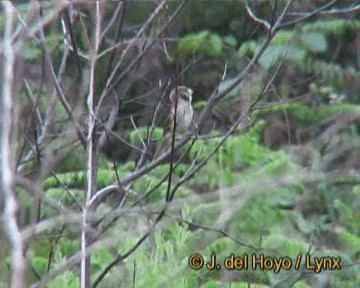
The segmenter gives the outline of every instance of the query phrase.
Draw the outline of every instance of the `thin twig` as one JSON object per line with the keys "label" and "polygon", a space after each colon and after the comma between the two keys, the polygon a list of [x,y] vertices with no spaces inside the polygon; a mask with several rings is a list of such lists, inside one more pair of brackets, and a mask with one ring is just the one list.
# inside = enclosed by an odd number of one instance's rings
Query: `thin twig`
{"label": "thin twig", "polygon": [[[360,11],[360,4],[358,4],[356,5],[344,8],[333,8],[329,10],[320,11],[318,14],[321,15],[326,15],[339,14],[343,14],[357,12],[359,9]],[[290,14],[288,15],[301,16],[305,16],[309,14],[308,12],[292,12],[287,14]]]}
{"label": "thin twig", "polygon": [[291,26],[304,21],[319,14],[322,11],[334,5],[338,0],[333,0],[328,3],[318,8],[313,11],[308,13],[303,16],[291,21],[286,22],[282,24],[281,24],[279,28],[283,28]]}
{"label": "thin twig", "polygon": [[107,81],[105,88],[100,98],[99,103],[101,103],[108,93],[115,88],[116,84],[112,84],[114,78],[118,71],[118,70],[122,64],[125,57],[137,39],[141,38],[140,37],[154,20],[157,15],[161,12],[165,5],[167,1],[168,0],[163,0],[157,7],[150,17],[149,18],[144,24],[141,29],[137,32],[136,36],[132,39],[126,48],[122,53],[120,59],[116,65],[115,66],[111,74],[108,78]]}
{"label": "thin twig", "polygon": [[[132,69],[140,62],[142,58],[151,47],[156,43],[156,39],[158,39],[166,30],[181,10],[185,4],[185,0],[183,0],[178,6],[169,19],[160,30],[154,38],[153,40],[148,43],[148,44],[139,54],[126,68],[114,81],[113,79],[115,76],[115,68],[114,70],[108,81],[107,87],[104,90],[104,95],[108,94],[110,90],[115,89],[117,86]],[[128,49],[133,44],[128,44],[130,45],[126,48]],[[160,4],[165,4],[165,1]],[[119,67],[116,67],[116,72],[118,68]]]}
{"label": "thin twig", "polygon": [[265,20],[257,17],[251,9],[248,4],[248,1],[245,1],[245,4],[246,10],[250,18],[254,20],[254,22],[259,24],[263,26],[268,32],[271,28],[271,25]]}

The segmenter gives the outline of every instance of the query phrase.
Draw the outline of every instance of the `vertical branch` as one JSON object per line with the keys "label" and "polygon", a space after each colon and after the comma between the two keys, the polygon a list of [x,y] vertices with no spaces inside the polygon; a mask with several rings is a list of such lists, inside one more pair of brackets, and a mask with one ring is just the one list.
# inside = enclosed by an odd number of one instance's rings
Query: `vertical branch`
{"label": "vertical branch", "polygon": [[83,213],[83,217],[81,243],[81,250],[82,254],[81,261],[81,288],[87,288],[91,286],[91,270],[90,263],[91,256],[86,254],[87,247],[93,242],[89,234],[88,229],[92,212],[89,208],[89,204],[92,196],[96,190],[97,166],[97,159],[98,151],[95,137],[96,133],[95,125],[96,119],[94,103],[95,83],[95,69],[100,39],[101,20],[100,9],[100,2],[96,0],[96,22],[94,42],[94,47],[90,49],[90,70],[89,93],[87,98],[88,116],[88,125],[87,148],[87,177],[85,203]]}
{"label": "vertical branch", "polygon": [[170,195],[172,179],[173,170],[174,162],[174,152],[175,144],[177,120],[176,117],[177,117],[178,101],[178,94],[177,85],[175,89],[176,96],[175,99],[175,103],[173,119],[170,120],[173,121],[173,128],[171,132],[172,133],[171,138],[171,146],[170,159],[169,174],[167,190],[166,195],[166,202],[170,202],[171,198]]}
{"label": "vertical branch", "polygon": [[15,166],[14,148],[12,128],[14,127],[13,102],[13,98],[12,91],[14,76],[15,50],[11,40],[14,21],[14,8],[10,1],[2,2],[5,12],[5,29],[3,43],[3,53],[4,57],[3,68],[3,83],[2,96],[0,99],[0,109],[1,119],[0,130],[1,134],[0,151],[1,151],[0,158],[1,163],[0,176],[0,188],[4,199],[4,211],[3,220],[7,235],[11,245],[12,264],[11,279],[11,287],[19,288],[25,286],[26,263],[24,239],[22,235],[16,219],[16,214],[18,206],[15,194],[14,172]]}

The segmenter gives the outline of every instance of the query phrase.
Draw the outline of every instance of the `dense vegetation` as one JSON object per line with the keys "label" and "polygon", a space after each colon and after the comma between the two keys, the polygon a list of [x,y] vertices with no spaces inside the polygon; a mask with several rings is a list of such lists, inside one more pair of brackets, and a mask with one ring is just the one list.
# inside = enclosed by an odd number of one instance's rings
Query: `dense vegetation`
{"label": "dense vegetation", "polygon": [[[132,183],[125,198],[113,194],[100,203],[92,220],[96,231],[94,238],[100,243],[91,256],[92,283],[102,287],[359,287],[360,283],[360,96],[360,11],[348,13],[320,14],[280,30],[242,83],[238,85],[215,106],[202,131],[182,148],[187,154],[181,161],[173,163],[172,187],[180,183],[175,195],[160,222],[155,225],[146,241],[124,258],[155,222],[164,205],[169,183],[164,177],[169,171],[169,162],[164,162]],[[120,100],[119,112],[113,130],[140,150],[149,132],[149,114],[155,110],[159,93],[150,93],[145,100],[140,96],[170,79],[193,88],[195,114],[199,115],[214,89],[226,89],[253,57],[267,35],[262,26],[252,20],[247,13],[243,1],[196,1],[187,3],[174,21],[157,40],[166,42],[166,53],[160,53],[156,43],[136,71],[117,87]],[[33,221],[35,200],[38,208],[36,223],[57,217],[66,211],[81,214],[87,180],[86,155],[80,144],[55,142],[53,148],[66,151],[37,185],[44,191],[38,199],[19,185],[16,191],[22,209],[20,217],[24,227]],[[28,283],[34,283],[52,273],[81,249],[80,227],[68,220],[36,235],[27,248],[29,262]],[[98,190],[125,177],[137,168],[141,155],[112,137],[101,150],[98,163],[96,186]],[[263,254],[269,257],[289,257],[292,261],[292,269],[279,271],[254,269],[227,271],[189,268],[189,257],[196,253],[203,255],[206,263],[214,252],[220,265],[232,253],[238,256]],[[134,29],[146,21],[158,1],[129,1],[126,8],[122,38],[127,39],[134,37]],[[30,66],[40,68],[43,52],[37,43],[27,42],[21,50],[24,76],[35,91],[39,85],[30,73]],[[340,257],[341,270],[329,270],[318,273],[304,267],[307,253],[311,257]],[[80,287],[79,266],[73,265],[48,282],[46,287]],[[46,34],[46,42],[56,65],[60,66],[63,44],[57,22]],[[9,245],[5,237],[0,236],[0,287],[6,287],[11,259],[7,252]],[[270,21],[274,2],[282,8],[286,1],[248,1],[256,16]],[[72,52],[73,59],[64,78],[64,86],[72,105],[76,102],[76,60]],[[177,6],[178,1],[171,1],[147,32],[149,39],[155,38],[162,24]],[[107,55],[96,67],[96,89],[100,91],[107,75]],[[292,12],[308,11],[322,5],[324,1],[295,1]],[[58,104],[53,139],[62,136],[60,126],[68,116]],[[36,160],[25,164],[24,176],[31,180],[42,171]],[[77,23],[74,27],[79,51],[86,50],[86,41],[81,24]],[[50,92],[44,83],[39,100],[39,110],[43,111],[50,103]],[[155,142],[163,135],[163,119],[159,120],[150,141]],[[223,137],[242,113],[247,116],[222,144]],[[182,183],[191,171],[193,163],[198,163],[212,155],[197,172]],[[116,6],[116,2],[106,4],[104,18],[108,22]],[[21,88],[21,104],[25,112],[28,90]],[[138,51],[130,51],[130,59],[124,59],[124,70]],[[299,253],[302,257],[300,269],[294,268]],[[354,1],[340,1],[343,7],[350,7]],[[268,87],[264,88],[272,75],[277,75]],[[31,127],[27,127],[27,136],[32,140]],[[48,13],[54,8],[49,5],[43,12]],[[124,200],[120,210],[115,205]],[[109,266],[116,258],[118,265]],[[0,23],[1,31],[4,25],[2,16]],[[111,30],[109,44],[115,32]],[[83,25],[94,25],[90,20]]]}

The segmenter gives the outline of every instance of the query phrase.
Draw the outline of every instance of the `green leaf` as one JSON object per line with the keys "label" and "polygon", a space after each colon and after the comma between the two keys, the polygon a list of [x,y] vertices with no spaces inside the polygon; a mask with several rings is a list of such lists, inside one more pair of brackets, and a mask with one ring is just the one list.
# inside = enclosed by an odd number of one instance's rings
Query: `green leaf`
{"label": "green leaf", "polygon": [[53,280],[51,281],[47,287],[58,288],[68,287],[69,288],[75,288],[80,287],[80,284],[78,276],[73,272],[71,271],[65,271],[64,273],[59,276],[58,276]]}
{"label": "green leaf", "polygon": [[256,41],[248,41],[244,43],[243,43],[239,49],[238,54],[239,56],[250,57],[255,53],[259,45],[258,44]]}
{"label": "green leaf", "polygon": [[236,38],[231,35],[229,35],[224,37],[223,36],[223,40],[224,44],[225,44],[233,48],[235,48],[237,46],[237,42]]}
{"label": "green leaf", "polygon": [[[138,145],[142,143],[142,141],[145,141],[145,143],[149,132],[147,127],[139,127],[138,129],[134,129],[130,134],[130,143],[134,145]],[[152,134],[152,140],[159,140],[162,138],[163,134],[163,129],[158,127],[155,127]]]}
{"label": "green leaf", "polygon": [[59,187],[63,185],[74,187],[84,187],[85,179],[85,174],[82,170],[77,172],[73,172],[61,173],[56,174],[56,177],[52,176],[49,177],[45,180],[44,185],[45,189],[51,188],[54,187]]}
{"label": "green leaf", "polygon": [[323,32],[327,34],[331,34],[337,37],[341,37],[342,36],[350,29],[354,31],[356,31],[360,29],[360,21],[358,20],[352,19],[348,18],[350,19],[323,19],[316,21],[312,23],[304,24],[303,27],[303,31],[316,31]]}
{"label": "green leaf", "polygon": [[177,48],[178,49],[180,53],[189,54],[191,54],[199,50],[201,46],[206,40],[209,37],[210,33],[209,31],[202,31],[204,32],[196,33],[192,33],[187,35],[179,41]]}
{"label": "green leaf", "polygon": [[196,110],[200,110],[204,108],[207,102],[205,101],[197,101],[197,102],[193,104],[193,109]]}
{"label": "green leaf", "polygon": [[352,254],[356,257],[356,256],[360,251],[360,239],[359,235],[353,234],[348,231],[344,229],[341,230],[337,232],[337,234],[347,245],[352,250]]}
{"label": "green leaf", "polygon": [[309,32],[310,33],[305,33],[301,35],[301,40],[305,47],[306,47],[313,52],[317,52],[317,53],[326,51],[328,47],[327,41],[325,36],[323,33]]}
{"label": "green leaf", "polygon": [[180,55],[191,55],[195,53],[201,54],[210,57],[217,57],[221,56],[223,40],[218,34],[212,33],[208,31],[201,31],[203,32],[189,34],[184,37],[179,41],[177,46],[177,50]]}
{"label": "green leaf", "polygon": [[32,267],[38,272],[46,272],[49,260],[49,259],[43,257],[33,256],[30,258]]}
{"label": "green leaf", "polygon": [[219,288],[223,287],[219,281],[214,280],[210,280],[201,286],[199,287],[204,288]]}
{"label": "green leaf", "polygon": [[116,180],[116,175],[114,171],[110,169],[98,169],[97,178],[97,184],[99,187],[103,187],[113,181]]}
{"label": "green leaf", "polygon": [[275,36],[273,40],[272,39],[272,44],[275,45],[285,45],[292,41],[294,36],[294,32],[292,31],[279,31]]}
{"label": "green leaf", "polygon": [[260,56],[259,62],[264,68],[268,69],[279,61],[282,57],[286,55],[288,59],[296,61],[302,61],[305,59],[306,53],[306,49],[295,46],[289,45],[286,46],[282,45],[271,45],[266,49],[261,57]]}
{"label": "green leaf", "polygon": [[108,250],[104,249],[98,249],[100,250],[95,250],[92,254],[91,260],[91,264],[97,266],[101,268],[102,267],[108,263],[111,262],[113,256],[110,254]]}
{"label": "green leaf", "polygon": [[35,60],[40,59],[41,55],[41,49],[33,42],[28,42],[24,47],[24,48],[19,51],[21,52],[20,54],[23,59],[28,60]]}
{"label": "green leaf", "polygon": [[212,57],[220,56],[222,49],[222,40],[220,36],[216,34],[212,34],[209,39],[210,43],[209,43],[210,45],[208,50],[206,50],[207,52],[206,54],[209,56],[214,56]]}
{"label": "green leaf", "polygon": [[302,48],[295,46],[288,46],[285,51],[286,51],[287,55],[291,60],[298,61],[302,61],[305,59],[306,55],[306,50]]}
{"label": "green leaf", "polygon": [[300,253],[306,253],[308,249],[308,243],[304,241],[298,239],[292,238],[290,238],[286,235],[282,235],[278,233],[273,233],[275,234],[270,234],[269,236],[265,237],[263,247],[270,250],[273,249],[281,249],[281,255],[277,255],[280,256],[295,257]]}

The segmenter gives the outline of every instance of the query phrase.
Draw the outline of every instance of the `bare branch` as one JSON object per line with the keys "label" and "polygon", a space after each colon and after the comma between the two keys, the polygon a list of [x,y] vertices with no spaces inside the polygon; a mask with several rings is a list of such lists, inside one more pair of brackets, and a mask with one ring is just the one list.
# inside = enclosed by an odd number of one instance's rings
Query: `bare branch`
{"label": "bare branch", "polygon": [[[49,282],[62,273],[72,268],[80,263],[83,255],[81,254],[84,252],[77,252],[71,256],[67,259],[64,260],[60,263],[45,276],[39,281],[35,283],[30,286],[32,288],[42,287]],[[97,242],[90,245],[86,248],[85,255],[87,256],[96,251],[100,249],[115,247],[118,245],[118,242],[113,239],[106,239],[108,240],[97,241]]]}
{"label": "bare branch", "polygon": [[8,238],[11,244],[11,253],[12,257],[11,272],[11,287],[20,288],[25,286],[25,279],[27,264],[27,260],[25,254],[25,244],[17,220],[16,213],[19,205],[16,198],[14,176],[15,168],[13,142],[14,115],[13,114],[13,97],[12,93],[14,76],[15,52],[14,46],[11,39],[13,30],[15,9],[10,1],[2,1],[5,13],[5,28],[3,42],[4,47],[3,82],[2,96],[0,100],[1,123],[0,124],[0,159],[1,163],[0,176],[0,190],[4,198],[4,212],[2,220],[4,224]]}
{"label": "bare branch", "polygon": [[88,209],[91,198],[96,191],[97,167],[98,148],[97,145],[95,124],[96,124],[95,106],[94,102],[95,92],[95,68],[97,60],[97,54],[99,49],[100,41],[101,21],[100,4],[97,0],[96,5],[96,22],[94,34],[94,45],[91,49],[90,54],[90,70],[89,93],[87,97],[88,117],[87,155],[87,169],[86,182],[85,205],[83,212],[81,240],[81,287],[84,288],[90,287],[91,283],[91,269],[90,260],[91,255],[87,255],[86,251],[88,246],[93,242],[91,235],[86,229],[90,222],[89,216],[91,216],[92,211]]}
{"label": "bare branch", "polygon": [[[210,97],[205,108],[201,112],[197,122],[197,127],[188,133],[176,143],[174,149],[176,150],[183,146],[193,135],[198,134],[198,132],[202,127],[215,104],[238,85],[242,81],[259,59],[270,43],[277,32],[281,27],[283,19],[293,0],[289,0],[279,17],[277,19],[264,40],[262,44],[254,55],[251,60],[241,73],[234,79],[231,85],[220,91],[217,87]],[[121,182],[124,186],[145,174],[153,169],[169,157],[171,151],[170,149],[150,163],[126,176]],[[96,194],[96,202],[98,202],[114,188],[113,185],[108,186],[109,188],[102,191],[105,194],[99,193]],[[229,130],[229,135],[232,133],[242,120],[241,117],[234,125],[233,129]],[[283,59],[278,67],[280,67],[285,57]],[[277,70],[273,78],[277,75]],[[266,90],[270,87],[267,85]],[[318,9],[317,13],[321,12]]]}
{"label": "bare branch", "polygon": [[[320,11],[318,14],[321,15],[325,15],[340,14],[344,14],[356,12],[359,10],[360,10],[360,4],[358,4],[345,8],[333,8],[329,10]],[[309,14],[308,12],[290,12],[292,13],[288,13],[288,15],[295,16],[305,16]]]}
{"label": "bare branch", "polygon": [[[145,31],[153,21],[157,15],[161,12],[165,5],[167,1],[168,0],[163,0],[157,7],[150,17],[148,19],[137,33],[135,37],[131,40],[127,47],[122,53],[120,60],[114,68],[111,74],[107,80],[107,83],[103,94],[107,95],[108,91],[111,90],[115,85],[116,84],[111,84],[122,63],[124,58],[127,54],[132,46],[135,42]],[[106,96],[102,95],[100,99]]]}
{"label": "bare branch", "polygon": [[[251,60],[241,73],[234,79],[232,84],[225,89],[220,92],[217,87],[210,97],[205,107],[202,111],[199,117],[197,125],[188,133],[184,135],[174,147],[175,151],[187,143],[190,138],[194,135],[197,135],[200,130],[209,116],[214,105],[228,93],[234,89],[245,77],[257,62],[265,50],[268,46],[278,30],[285,13],[293,0],[289,0],[286,6],[270,31],[260,47]],[[171,148],[153,161],[140,169],[131,173],[122,180],[123,185],[127,185],[127,184],[144,175],[153,169],[170,156]],[[97,200],[101,199],[101,195],[97,193]]]}
{"label": "bare branch", "polygon": [[[21,14],[17,14],[24,27],[25,28],[29,30],[27,34],[23,35],[22,34],[22,29],[18,29],[16,34],[12,35],[12,39],[13,41],[17,40],[17,43],[18,47],[21,47],[25,41],[29,38],[33,38],[40,31],[46,26],[48,25],[57,19],[58,19],[59,15],[70,3],[65,3],[68,1],[59,1],[55,3],[59,5],[57,6],[51,11],[54,11],[45,18],[46,19],[41,18],[34,24],[32,28],[28,29],[27,22],[22,21]],[[53,3],[48,4],[52,7]]]}
{"label": "bare branch", "polygon": [[284,24],[281,24],[279,28],[283,28],[297,24],[317,15],[323,11],[324,10],[334,5],[338,0],[333,0],[328,3],[316,9],[312,12],[308,13],[301,17],[297,19],[283,23]]}
{"label": "bare branch", "polygon": [[[107,95],[110,90],[114,89],[127,74],[135,67],[150,48],[156,43],[156,39],[160,37],[168,27],[178,14],[185,4],[185,0],[183,0],[178,6],[177,8],[170,17],[163,27],[157,34],[152,41],[147,44],[141,52],[126,68],[113,82],[116,72],[119,68],[123,58],[125,51],[127,53],[133,43],[131,41],[128,46],[123,53],[119,63],[115,68],[112,74],[109,78],[107,82],[107,86],[104,90],[103,95]],[[155,13],[159,13],[160,9],[158,5],[158,7],[154,13],[155,18]],[[138,33],[137,37],[133,40],[135,41],[141,34]],[[166,1],[164,1],[159,5],[164,5]],[[144,28],[146,23],[145,23],[143,27]],[[143,30],[142,28],[139,32]],[[147,23],[146,28],[148,24]]]}
{"label": "bare branch", "polygon": [[[45,113],[44,122],[41,134],[38,138],[38,142],[37,145],[45,144],[47,143],[50,130],[53,125],[55,108],[55,104],[57,97],[57,93],[55,87],[50,98],[50,104]],[[57,76],[55,76],[60,84],[62,81],[62,77],[66,68],[67,59],[69,54],[69,49],[66,49],[63,55]],[[35,150],[30,150],[27,154],[21,161],[17,168],[17,173],[22,173],[26,166],[25,163],[34,157]]]}
{"label": "bare branch", "polygon": [[265,29],[269,31],[271,29],[271,25],[265,20],[257,17],[253,12],[249,6],[248,3],[248,1],[245,1],[245,4],[246,10],[250,18],[254,20],[254,22],[264,26]]}
{"label": "bare branch", "polygon": [[122,26],[122,22],[124,17],[125,5],[125,0],[121,0],[118,5],[112,17],[107,25],[101,34],[100,37],[99,41],[102,42],[103,40],[103,39],[111,28],[115,21],[118,20],[119,16],[121,17],[120,26]]}
{"label": "bare branch", "polygon": [[[252,192],[248,194],[240,201],[245,202],[256,194],[264,193],[268,189],[276,189],[285,185],[290,185],[294,183],[298,183],[300,181],[312,185],[321,179],[334,177],[331,173],[324,174],[322,173],[315,174],[312,170],[311,171],[297,174],[292,176],[287,175],[279,178],[275,181],[269,177],[259,177],[260,182],[252,183],[250,188],[247,190]],[[32,285],[33,288],[38,287],[47,283],[55,277],[77,265],[81,260],[81,253],[77,252],[69,258],[58,264],[54,268],[51,272],[38,282]],[[110,240],[99,240],[88,246],[86,252],[87,255],[98,249],[103,249],[109,247],[118,247],[120,239],[116,240],[112,239]],[[154,227],[149,227],[149,229],[140,237],[138,242],[125,253],[121,255],[117,255],[114,259],[120,259],[115,264],[120,263],[135,251],[134,247],[139,247],[139,241],[146,235],[154,229]],[[202,195],[201,201],[214,200],[219,191],[212,191]],[[236,187],[228,187],[226,193],[237,199],[238,197],[239,187],[235,186]],[[173,201],[171,207],[179,208],[184,206],[184,201],[181,199]],[[129,213],[138,213],[139,209],[128,208],[123,211],[117,212],[118,214]],[[198,197],[191,197],[188,201],[199,201]],[[264,171],[259,171],[260,175],[264,176]],[[204,225],[200,228],[205,228],[213,229]],[[239,245],[246,244],[239,241]],[[168,213],[164,213],[165,217]],[[230,239],[234,240],[232,236]]]}

